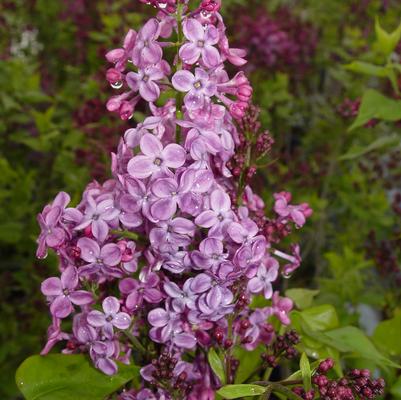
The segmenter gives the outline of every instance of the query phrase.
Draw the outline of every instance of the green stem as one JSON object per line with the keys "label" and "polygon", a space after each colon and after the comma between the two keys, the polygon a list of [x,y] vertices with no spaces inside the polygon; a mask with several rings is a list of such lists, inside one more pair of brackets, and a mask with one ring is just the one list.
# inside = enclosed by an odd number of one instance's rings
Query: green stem
{"label": "green stem", "polygon": [[125,330],[124,333],[128,338],[134,347],[141,353],[145,355],[149,355],[147,354],[149,353],[139,341],[132,333],[127,330]]}
{"label": "green stem", "polygon": [[111,230],[111,233],[119,236],[125,238],[135,240],[135,241],[139,239],[139,235],[135,233],[125,230],[124,231],[116,230]]}

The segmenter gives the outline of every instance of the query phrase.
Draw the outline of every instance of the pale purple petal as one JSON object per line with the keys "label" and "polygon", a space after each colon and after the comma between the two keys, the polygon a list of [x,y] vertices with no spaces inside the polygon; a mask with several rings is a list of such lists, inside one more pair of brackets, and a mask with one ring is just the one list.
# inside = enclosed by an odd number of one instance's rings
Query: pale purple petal
{"label": "pale purple petal", "polygon": [[183,291],[174,283],[172,282],[168,282],[164,283],[163,287],[167,295],[173,298],[179,298],[183,295]]}
{"label": "pale purple petal", "polygon": [[102,305],[103,309],[106,314],[115,314],[118,312],[120,308],[120,304],[116,297],[112,297],[114,296],[109,296],[103,300]]}
{"label": "pale purple petal", "polygon": [[248,283],[248,290],[252,292],[253,293],[258,293],[262,291],[264,287],[263,282],[257,277],[253,277]]}
{"label": "pale purple petal", "polygon": [[184,348],[191,349],[195,347],[197,343],[196,339],[194,336],[187,333],[179,333],[174,336],[174,343],[179,347]]}
{"label": "pale purple petal", "polygon": [[106,238],[108,234],[109,230],[109,227],[107,223],[101,219],[100,219],[92,221],[91,227],[93,236],[100,242],[103,242]]}
{"label": "pale purple petal", "polygon": [[218,219],[217,218],[216,213],[210,210],[208,210],[203,212],[198,216],[196,217],[195,222],[197,225],[205,228],[209,228],[218,223]]}
{"label": "pale purple petal", "polygon": [[172,83],[175,89],[182,92],[187,92],[193,89],[193,84],[195,80],[194,75],[190,72],[186,70],[181,70],[177,72],[176,72],[172,78]]}
{"label": "pale purple petal", "polygon": [[202,50],[202,59],[207,67],[214,67],[218,65],[220,61],[220,55],[218,51],[215,47],[211,46],[205,46]]}
{"label": "pale purple petal", "polygon": [[211,208],[216,211],[226,211],[230,210],[231,206],[231,203],[229,195],[225,192],[219,189],[215,189],[212,193],[210,197],[211,204]]}
{"label": "pale purple petal", "polygon": [[51,248],[55,248],[59,246],[64,242],[65,236],[65,231],[61,228],[56,228],[58,227],[54,228],[51,228],[51,233],[49,233],[46,237],[46,242],[47,246]]}
{"label": "pale purple petal", "polygon": [[190,286],[191,290],[196,293],[202,293],[211,288],[211,285],[212,281],[210,276],[202,273],[193,278],[193,279]]}
{"label": "pale purple petal", "polygon": [[140,146],[141,150],[146,156],[151,157],[155,157],[161,154],[163,147],[159,139],[153,135],[148,133],[143,136],[140,141]]}
{"label": "pale purple petal", "polygon": [[142,98],[149,102],[153,102],[157,100],[160,95],[160,89],[158,85],[154,82],[150,80],[149,81],[145,83],[141,83],[139,87],[139,91]]}
{"label": "pale purple petal", "polygon": [[190,40],[191,41],[197,41],[204,40],[204,35],[205,35],[203,27],[201,23],[197,20],[193,18],[188,18],[183,24],[183,32],[186,38]]}
{"label": "pale purple petal", "polygon": [[67,289],[72,290],[76,288],[78,284],[78,272],[76,268],[72,266],[68,266],[63,272],[61,276],[61,281],[63,288]]}
{"label": "pale purple petal", "polygon": [[67,296],[58,296],[52,303],[50,307],[51,314],[56,317],[59,318],[65,318],[69,315],[70,315],[73,310],[73,308],[71,302]]}
{"label": "pale purple petal", "polygon": [[201,54],[201,49],[194,44],[192,43],[186,43],[180,48],[179,53],[179,55],[182,60],[187,64],[194,64],[199,58]]}
{"label": "pale purple petal", "polygon": [[87,316],[87,320],[89,324],[95,327],[101,327],[105,325],[106,323],[106,318],[105,314],[97,310],[93,310],[95,311],[91,311]]}
{"label": "pale purple petal", "polygon": [[156,202],[152,204],[151,209],[151,213],[153,217],[154,218],[158,220],[167,220],[171,218],[175,213],[177,208],[177,202],[171,198],[165,198],[163,199],[157,200]]}
{"label": "pale purple petal", "polygon": [[41,290],[44,295],[49,296],[56,296],[62,294],[62,285],[61,280],[57,277],[51,277],[42,282],[41,286]]}
{"label": "pale purple petal", "polygon": [[185,162],[186,156],[186,152],[183,147],[177,144],[172,143],[172,144],[167,145],[162,152],[164,160],[164,165],[171,168],[178,168],[182,166]]}
{"label": "pale purple petal", "polygon": [[168,178],[164,179],[159,179],[154,182],[151,189],[153,194],[157,197],[162,198],[170,197],[173,192],[177,192],[178,191],[178,187],[177,183],[174,179]]}
{"label": "pale purple petal", "polygon": [[130,326],[131,320],[130,316],[127,313],[121,312],[116,315],[115,315],[113,319],[112,324],[119,329],[123,329],[122,330],[126,329]]}
{"label": "pale purple petal", "polygon": [[71,293],[70,293],[69,297],[72,303],[76,304],[77,305],[83,305],[88,304],[93,301],[93,297],[91,293],[86,291],[80,290],[79,290]]}
{"label": "pale purple petal", "polygon": [[105,265],[114,266],[120,263],[121,259],[121,250],[116,244],[110,243],[102,247],[100,254],[101,258],[102,258]]}
{"label": "pale purple petal", "polygon": [[144,156],[140,155],[135,157],[130,160],[127,166],[128,173],[133,177],[141,179],[147,178],[160,168],[154,164],[154,159]]}
{"label": "pale purple petal", "polygon": [[97,368],[99,369],[107,375],[111,376],[112,375],[116,374],[118,370],[116,363],[112,360],[108,358],[99,358],[96,363]]}
{"label": "pale purple petal", "polygon": [[91,263],[96,261],[100,254],[100,248],[98,244],[94,240],[87,238],[83,238],[79,239],[77,245],[81,250],[81,258],[85,261]]}
{"label": "pale purple petal", "polygon": [[168,323],[169,319],[169,315],[165,310],[161,308],[157,308],[149,312],[148,316],[148,320],[151,325],[155,327],[162,327],[166,325]]}

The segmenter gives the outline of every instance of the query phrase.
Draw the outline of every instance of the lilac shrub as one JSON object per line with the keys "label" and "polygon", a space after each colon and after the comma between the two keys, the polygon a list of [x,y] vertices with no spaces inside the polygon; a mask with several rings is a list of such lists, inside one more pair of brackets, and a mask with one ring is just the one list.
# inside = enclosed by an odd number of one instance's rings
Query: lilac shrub
{"label": "lilac shrub", "polygon": [[[63,192],[37,216],[41,227],[37,256],[44,259],[49,248],[57,253],[61,278],[47,278],[41,286],[49,304],[52,320],[43,354],[47,354],[56,343],[65,342],[64,353],[87,352],[96,367],[109,376],[118,371],[117,361],[141,365],[142,386],[137,390],[124,391],[120,399],[168,399],[172,398],[213,399],[214,393],[222,384],[209,365],[207,355],[210,349],[223,349],[228,383],[233,382],[236,361],[231,352],[235,346],[253,351],[259,344],[270,345],[276,336],[271,322],[275,320],[287,326],[293,301],[280,295],[275,284],[281,276],[288,277],[301,264],[300,251],[298,244],[285,245],[281,242],[295,228],[301,228],[312,212],[307,204],[293,205],[288,192],[274,194],[273,210],[266,209],[264,202],[250,187],[249,170],[257,168],[257,157],[266,155],[273,141],[268,133],[250,130],[244,122],[254,107],[250,107],[252,88],[243,71],[230,78],[223,63],[243,66],[245,53],[241,50],[230,48],[218,4],[211,0],[205,0],[196,8],[170,0],[151,3],[159,10],[156,18],[152,18],[137,32],[129,30],[122,47],[108,52],[106,58],[114,65],[107,72],[107,80],[119,93],[108,100],[107,109],[119,114],[122,120],[130,119],[138,102],[149,105],[150,116],[125,132],[112,159],[112,178],[101,184],[93,182],[88,185],[77,207],[69,207],[70,197]],[[238,149],[248,148],[247,155],[241,162],[232,160]],[[256,295],[266,300],[260,308],[249,307]],[[68,330],[64,320],[72,318],[72,330]]]}

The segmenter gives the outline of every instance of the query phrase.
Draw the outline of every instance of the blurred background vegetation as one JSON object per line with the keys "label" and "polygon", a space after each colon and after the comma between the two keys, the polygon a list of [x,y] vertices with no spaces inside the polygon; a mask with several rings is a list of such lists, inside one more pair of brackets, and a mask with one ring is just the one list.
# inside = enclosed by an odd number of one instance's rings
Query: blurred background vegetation
{"label": "blurred background vegetation", "polygon": [[[295,202],[309,202],[314,210],[314,216],[299,236],[304,262],[291,281],[291,288],[310,288],[310,305],[332,304],[338,313],[338,326],[355,325],[367,333],[380,351],[398,363],[401,359],[401,107],[400,96],[401,46],[395,33],[394,46],[383,31],[394,32],[400,23],[401,3],[397,0],[223,0],[223,9],[232,43],[247,49],[249,61],[246,69],[255,88],[254,103],[260,106],[263,126],[270,130],[275,140],[271,162],[257,179],[256,187],[269,199],[274,191],[292,191]],[[135,0],[3,0],[0,4],[0,303],[0,366],[0,399],[18,399],[13,376],[16,368],[27,355],[39,352],[44,342],[49,318],[39,287],[55,266],[51,256],[44,262],[35,261],[36,215],[59,190],[68,191],[76,202],[89,179],[106,179],[109,175],[109,154],[115,147],[121,134],[141,116],[140,109],[132,120],[124,123],[105,110],[105,102],[111,93],[104,76],[107,65],[104,59],[105,50],[118,46],[128,28],[135,28],[154,11]],[[378,368],[388,381],[390,398],[401,399],[401,381],[397,372],[367,356],[346,361],[351,365]],[[328,349],[312,341],[310,347],[324,357]]]}

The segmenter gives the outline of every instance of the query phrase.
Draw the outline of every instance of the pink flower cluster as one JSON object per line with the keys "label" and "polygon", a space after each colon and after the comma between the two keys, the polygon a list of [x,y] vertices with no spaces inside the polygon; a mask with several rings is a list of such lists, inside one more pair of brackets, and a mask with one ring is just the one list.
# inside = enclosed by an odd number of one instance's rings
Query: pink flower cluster
{"label": "pink flower cluster", "polygon": [[[69,207],[70,196],[63,192],[37,216],[41,227],[37,256],[44,258],[49,248],[58,254],[61,277],[48,278],[42,285],[53,319],[43,353],[47,353],[58,341],[67,341],[64,352],[87,352],[97,368],[110,375],[117,372],[116,360],[127,363],[133,358],[141,365],[142,389],[123,393],[120,399],[169,399],[168,386],[187,399],[211,398],[220,383],[208,364],[206,354],[210,348],[242,346],[250,351],[261,343],[268,344],[275,336],[267,319],[275,317],[283,324],[288,324],[292,302],[273,290],[274,281],[300,266],[299,246],[293,245],[292,256],[278,249],[279,241],[270,239],[255,221],[255,216],[289,232],[293,227],[300,228],[311,213],[308,205],[292,206],[290,194],[284,192],[275,195],[274,217],[264,217],[265,203],[247,186],[243,192],[226,165],[235,152],[238,135],[235,119],[244,116],[253,90],[242,71],[230,79],[224,67],[224,60],[240,66],[244,63],[242,51],[229,48],[224,25],[216,3],[204,1],[195,11],[190,12],[187,4],[157,3],[160,11],[157,17],[151,19],[137,32],[130,30],[122,48],[110,51],[106,56],[115,66],[107,71],[107,79],[116,87],[124,87],[125,91],[109,100],[108,109],[119,112],[123,119],[130,116],[139,100],[147,102],[152,115],[126,131],[112,159],[112,178],[101,185],[95,181],[88,185],[77,207]],[[270,305],[255,310],[248,305],[254,296],[264,297]],[[64,332],[63,320],[72,316],[72,332]],[[162,104],[155,104],[163,90],[172,96]],[[166,365],[170,368],[168,373],[159,369]]]}

